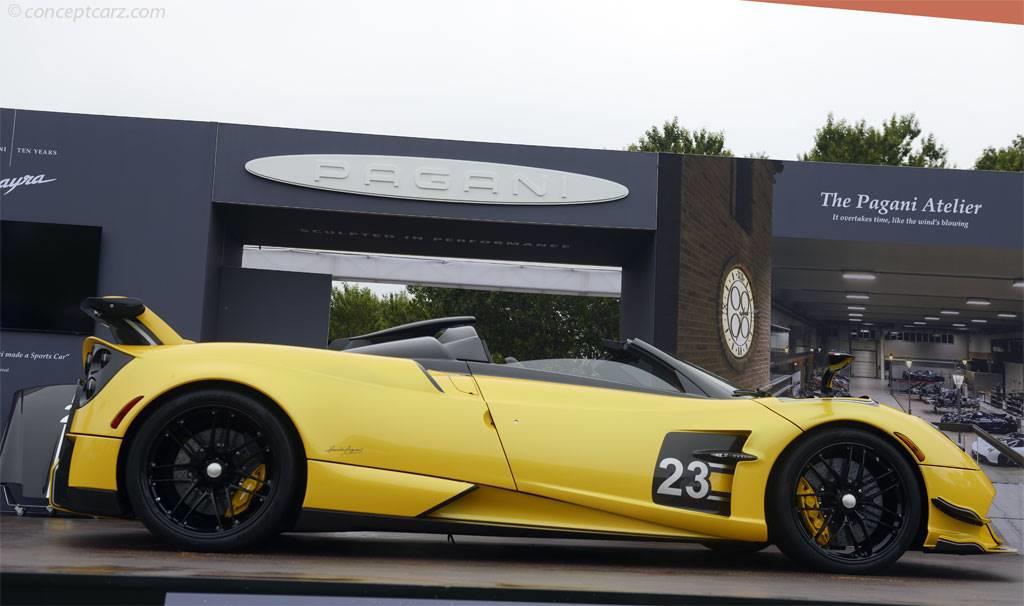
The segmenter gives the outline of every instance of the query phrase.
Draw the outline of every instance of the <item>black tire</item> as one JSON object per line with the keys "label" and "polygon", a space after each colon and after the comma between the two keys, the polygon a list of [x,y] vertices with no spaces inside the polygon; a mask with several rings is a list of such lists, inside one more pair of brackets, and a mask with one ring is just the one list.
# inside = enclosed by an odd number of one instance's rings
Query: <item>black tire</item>
{"label": "black tire", "polygon": [[701,544],[705,547],[718,554],[727,557],[737,557],[757,553],[768,547],[770,543],[760,542],[736,541],[709,541]]}
{"label": "black tire", "polygon": [[303,450],[288,421],[276,410],[253,396],[225,389],[210,389],[180,394],[161,404],[143,423],[129,444],[124,475],[126,492],[134,512],[153,534],[180,549],[194,551],[230,551],[248,548],[277,534],[293,518],[304,482]]}
{"label": "black tire", "polygon": [[790,558],[815,569],[841,574],[868,574],[882,571],[899,559],[910,546],[920,528],[922,512],[920,485],[914,469],[894,444],[872,432],[855,428],[844,427],[817,431],[795,445],[779,464],[769,488],[768,507],[769,530],[773,541]]}

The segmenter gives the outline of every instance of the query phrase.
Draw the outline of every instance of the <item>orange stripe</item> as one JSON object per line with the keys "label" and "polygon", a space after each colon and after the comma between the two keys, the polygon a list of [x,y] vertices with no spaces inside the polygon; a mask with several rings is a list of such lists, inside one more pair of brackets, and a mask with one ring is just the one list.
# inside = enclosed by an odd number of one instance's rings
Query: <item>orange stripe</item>
{"label": "orange stripe", "polygon": [[1024,25],[1024,3],[1020,0],[749,0],[761,2],[876,12],[922,16]]}

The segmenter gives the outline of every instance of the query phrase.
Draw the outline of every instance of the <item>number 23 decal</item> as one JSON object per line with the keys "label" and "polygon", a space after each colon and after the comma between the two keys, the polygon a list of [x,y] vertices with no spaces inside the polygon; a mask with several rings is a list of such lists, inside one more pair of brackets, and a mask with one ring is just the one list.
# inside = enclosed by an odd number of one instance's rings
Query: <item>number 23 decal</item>
{"label": "number 23 decal", "polygon": [[672,496],[682,496],[684,488],[687,495],[694,499],[703,499],[711,492],[711,486],[709,479],[710,469],[707,463],[697,460],[690,461],[685,467],[686,471],[694,472],[693,483],[682,487],[676,485],[684,473],[684,464],[679,458],[668,457],[661,460],[658,465],[661,469],[672,470],[669,476],[657,487],[657,493]]}
{"label": "number 23 decal", "polygon": [[710,450],[714,451],[741,452],[746,436],[719,432],[675,431],[666,433],[656,458],[652,461],[653,473],[651,488],[651,499],[657,505],[727,516],[731,513],[732,481],[736,463],[708,461],[698,454]]}

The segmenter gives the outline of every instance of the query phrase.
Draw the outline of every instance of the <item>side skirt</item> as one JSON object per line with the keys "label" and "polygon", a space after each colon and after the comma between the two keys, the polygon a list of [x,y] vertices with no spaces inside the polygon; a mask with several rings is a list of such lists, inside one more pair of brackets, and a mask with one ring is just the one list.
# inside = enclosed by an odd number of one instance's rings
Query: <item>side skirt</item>
{"label": "side skirt", "polygon": [[684,537],[664,537],[649,535],[625,533],[592,532],[567,529],[522,526],[446,520],[424,517],[398,517],[304,508],[297,520],[292,532],[352,532],[365,531],[463,535],[532,538],[587,539],[600,540],[625,540],[686,543],[691,542],[707,542],[708,539],[688,539]]}

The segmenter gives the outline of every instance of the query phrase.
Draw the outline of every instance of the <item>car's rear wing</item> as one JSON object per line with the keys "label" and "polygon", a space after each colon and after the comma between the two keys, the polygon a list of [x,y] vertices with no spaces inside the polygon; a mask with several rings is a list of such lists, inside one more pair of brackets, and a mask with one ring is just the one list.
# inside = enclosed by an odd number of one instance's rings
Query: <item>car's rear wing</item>
{"label": "car's rear wing", "polygon": [[156,314],[142,303],[139,299],[115,296],[86,298],[81,305],[82,311],[110,329],[115,343],[127,345],[171,345],[187,342]]}

